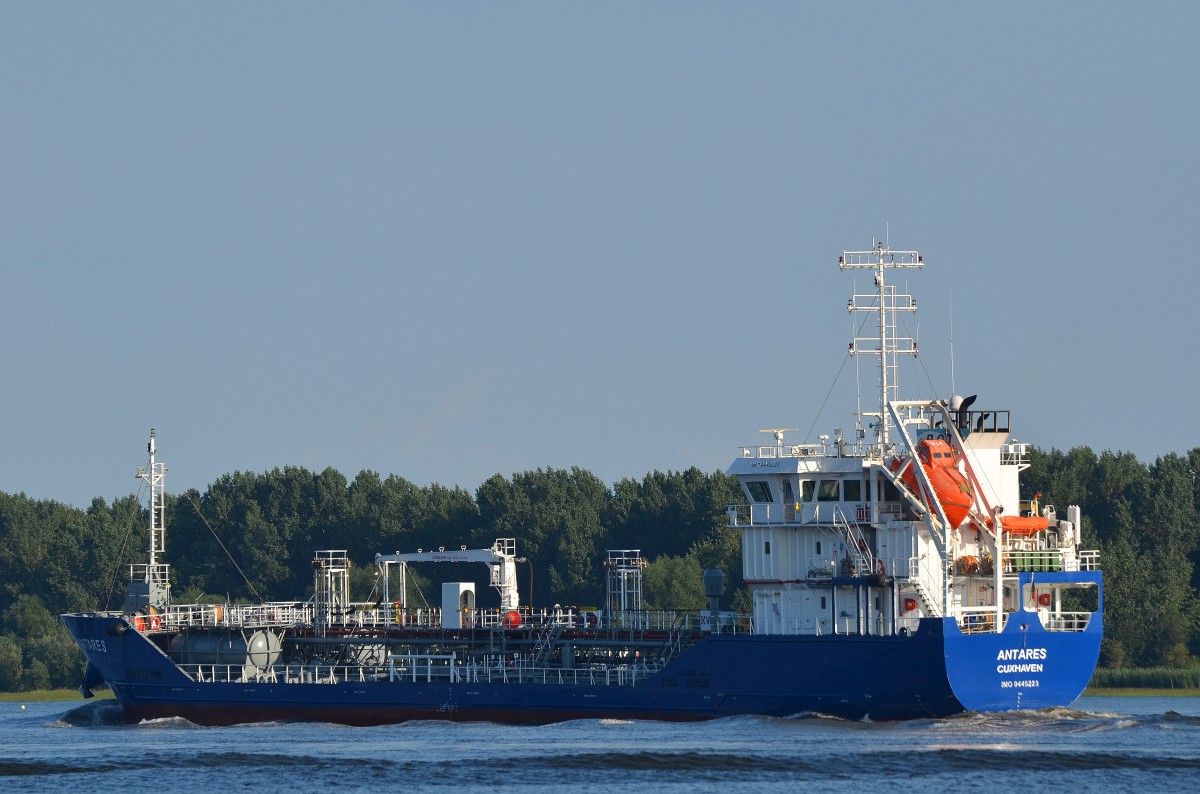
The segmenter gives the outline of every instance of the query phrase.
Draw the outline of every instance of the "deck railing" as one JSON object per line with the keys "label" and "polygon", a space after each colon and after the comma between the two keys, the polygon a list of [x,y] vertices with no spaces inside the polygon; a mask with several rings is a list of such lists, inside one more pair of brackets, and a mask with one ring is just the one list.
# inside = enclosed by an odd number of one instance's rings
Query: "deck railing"
{"label": "deck railing", "polygon": [[964,634],[975,634],[994,633],[998,630],[1002,631],[1006,622],[1006,615],[1001,613],[998,618],[995,607],[963,607],[957,608],[953,611],[959,627]]}
{"label": "deck railing", "polygon": [[297,664],[256,667],[252,665],[192,664],[178,666],[193,681],[209,683],[240,683],[333,684],[379,682],[419,682],[570,685],[634,686],[658,672],[664,664],[635,658],[624,664],[567,668],[534,665],[527,659],[497,655],[480,662],[464,662],[453,655],[405,655],[390,656],[384,665],[359,665]]}
{"label": "deck railing", "polygon": [[1041,613],[1043,625],[1047,631],[1064,632],[1082,632],[1088,627],[1092,616],[1091,612],[1060,612],[1058,613]]}
{"label": "deck railing", "polygon": [[[714,622],[707,611],[657,610],[621,611],[603,615],[598,610],[561,608],[535,609],[524,607],[517,610],[482,609],[463,611],[461,623],[463,629],[520,629],[560,627],[566,630],[603,630],[681,632],[713,631],[723,634],[748,633],[750,629],[749,623],[736,612],[720,612]],[[178,630],[183,628],[242,629],[285,628],[314,625],[315,613],[312,604],[286,602],[255,605],[170,605],[154,623],[143,621],[142,630]],[[417,628],[440,629],[442,625],[442,609],[410,609],[370,604],[355,604],[335,622],[324,627],[329,630],[348,631],[382,631],[398,628]],[[519,620],[510,614],[515,611]]]}

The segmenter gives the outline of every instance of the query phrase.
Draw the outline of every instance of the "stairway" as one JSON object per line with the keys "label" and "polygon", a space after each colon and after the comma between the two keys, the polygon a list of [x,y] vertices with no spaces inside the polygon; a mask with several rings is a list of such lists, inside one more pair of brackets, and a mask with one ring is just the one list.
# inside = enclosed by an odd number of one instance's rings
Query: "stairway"
{"label": "stairway", "polygon": [[841,562],[844,567],[849,560],[849,571],[845,570],[839,572],[844,576],[866,576],[874,571],[874,560],[871,550],[857,524],[850,523],[840,508],[835,508],[833,516],[835,526],[843,540],[847,551],[847,557]]}

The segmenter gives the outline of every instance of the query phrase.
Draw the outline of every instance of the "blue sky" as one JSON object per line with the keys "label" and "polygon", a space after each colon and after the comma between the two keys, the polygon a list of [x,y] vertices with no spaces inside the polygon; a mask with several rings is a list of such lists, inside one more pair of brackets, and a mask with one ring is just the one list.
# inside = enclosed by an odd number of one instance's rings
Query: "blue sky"
{"label": "blue sky", "polygon": [[362,469],[473,489],[492,474],[577,465],[609,482],[659,469],[721,469],[766,426],[824,433],[854,424],[853,361],[834,384],[852,332],[845,306],[852,278],[836,269],[837,256],[890,234],[892,247],[920,249],[928,266],[908,281],[918,303],[923,366],[901,380],[906,396],[949,395],[952,295],[956,390],[981,395],[976,406],[1011,409],[1017,438],[1045,447],[1130,450],[1144,460],[1200,446],[1200,418],[1187,407],[1197,390],[1194,254],[1200,174],[1196,145],[1199,12],[1194,4],[1038,3],[424,3],[288,4],[0,4],[0,427],[0,490],[81,505],[135,492],[148,429],[156,427],[171,491],[205,487],[223,473],[296,465],[353,476]]}

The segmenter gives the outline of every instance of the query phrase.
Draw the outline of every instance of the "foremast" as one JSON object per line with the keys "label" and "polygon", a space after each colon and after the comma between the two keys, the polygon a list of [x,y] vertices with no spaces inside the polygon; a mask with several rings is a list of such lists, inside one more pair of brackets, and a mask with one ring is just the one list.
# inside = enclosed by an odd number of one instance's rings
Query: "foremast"
{"label": "foremast", "polygon": [[149,459],[147,466],[138,468],[135,477],[145,482],[150,489],[149,514],[148,563],[130,565],[130,576],[124,608],[124,612],[131,613],[152,607],[164,612],[169,602],[169,565],[159,561],[165,552],[165,484],[166,464],[156,459],[156,443],[155,432],[152,427],[147,448]]}

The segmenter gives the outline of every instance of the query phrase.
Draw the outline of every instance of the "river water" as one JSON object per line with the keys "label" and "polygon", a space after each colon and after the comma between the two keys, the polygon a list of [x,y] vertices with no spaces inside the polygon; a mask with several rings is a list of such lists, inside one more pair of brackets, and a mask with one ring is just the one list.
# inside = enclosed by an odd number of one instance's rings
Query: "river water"
{"label": "river water", "polygon": [[1002,788],[1022,792],[1093,789],[1106,791],[1193,790],[1200,772],[1200,698],[1132,697],[1084,697],[1069,709],[885,723],[851,722],[814,716],[790,718],[731,718],[692,724],[584,720],[539,727],[425,722],[359,729],[325,724],[265,724],[206,729],[175,718],[128,726],[116,723],[117,706],[112,700],[85,703],[0,703],[0,791],[56,792],[63,791],[379,791],[403,787],[418,790],[516,792],[539,790],[737,792],[795,791],[799,786],[818,791],[933,791],[949,786]]}

